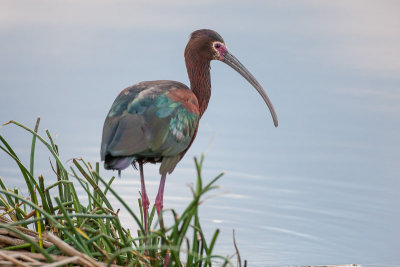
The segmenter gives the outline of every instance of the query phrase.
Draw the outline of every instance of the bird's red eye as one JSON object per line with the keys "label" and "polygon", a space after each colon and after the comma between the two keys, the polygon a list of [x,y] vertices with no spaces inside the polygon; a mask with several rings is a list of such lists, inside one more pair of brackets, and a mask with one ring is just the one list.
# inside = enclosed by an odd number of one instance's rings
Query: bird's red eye
{"label": "bird's red eye", "polygon": [[215,45],[214,43],[214,47],[217,49],[218,49],[222,46],[221,45],[220,43],[216,43]]}

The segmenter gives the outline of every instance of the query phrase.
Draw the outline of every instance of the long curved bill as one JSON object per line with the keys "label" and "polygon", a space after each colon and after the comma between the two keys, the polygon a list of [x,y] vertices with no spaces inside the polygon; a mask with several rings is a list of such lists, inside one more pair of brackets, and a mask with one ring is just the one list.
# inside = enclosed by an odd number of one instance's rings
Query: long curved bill
{"label": "long curved bill", "polygon": [[276,128],[278,125],[278,119],[272,103],[264,90],[253,75],[247,70],[241,62],[228,51],[227,50],[224,54],[224,58],[222,61],[231,67],[244,77],[258,92],[264,100],[268,107],[272,116],[273,121]]}

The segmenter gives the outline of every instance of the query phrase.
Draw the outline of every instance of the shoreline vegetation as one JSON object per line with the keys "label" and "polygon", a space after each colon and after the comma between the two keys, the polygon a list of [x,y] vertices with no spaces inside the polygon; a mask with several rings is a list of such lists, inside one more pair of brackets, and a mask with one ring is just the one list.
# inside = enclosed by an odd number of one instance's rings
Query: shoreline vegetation
{"label": "shoreline vegetation", "polygon": [[[196,185],[191,188],[193,199],[180,215],[172,209],[163,211],[163,215],[171,217],[172,225],[164,225],[163,220],[158,220],[154,205],[149,216],[149,233],[145,235],[140,198],[138,200],[140,214],[134,213],[131,208],[112,187],[115,176],[107,181],[99,175],[99,163],[92,164],[81,159],[73,159],[70,167],[61,161],[58,148],[47,129],[45,138],[38,134],[40,120],[39,117],[33,130],[15,121],[11,121],[5,124],[18,126],[30,133],[32,137],[29,164],[22,163],[10,144],[0,135],[0,148],[2,153],[6,153],[17,165],[21,179],[26,183],[27,195],[23,195],[18,188],[11,189],[0,176],[0,266],[150,266],[233,266],[233,258],[238,252],[235,244],[236,252],[233,256],[227,257],[213,254],[213,252],[219,233],[217,228],[209,240],[205,238],[198,213],[199,206],[204,199],[204,195],[218,186],[214,185],[223,173],[203,185],[202,171],[204,156],[194,160],[197,173]],[[50,167],[56,179],[47,179],[42,175],[34,176],[36,142],[42,143],[51,154]],[[136,228],[131,230],[123,227],[118,216],[119,208],[124,208],[136,224]],[[111,196],[118,200],[118,209],[114,208],[107,199]],[[84,189],[85,198],[77,194],[77,187]]]}

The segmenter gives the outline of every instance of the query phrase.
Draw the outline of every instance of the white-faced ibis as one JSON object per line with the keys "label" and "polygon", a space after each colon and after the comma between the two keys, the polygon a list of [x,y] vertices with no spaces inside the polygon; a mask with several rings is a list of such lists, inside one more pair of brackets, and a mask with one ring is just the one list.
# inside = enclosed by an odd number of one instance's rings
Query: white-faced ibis
{"label": "white-faced ibis", "polygon": [[161,179],[155,203],[158,215],[163,207],[163,194],[166,175],[172,173],[177,164],[185,154],[195,139],[200,119],[207,108],[211,93],[210,60],[218,60],[224,62],[243,76],[246,80],[252,84],[262,97],[270,110],[275,126],[278,126],[278,120],[272,104],[262,87],[248,70],[228,51],[224,41],[220,35],[213,30],[203,29],[192,33],[184,53],[185,61],[190,83],[190,88],[179,82],[166,80],[150,81],[141,82],[125,89],[117,96],[105,120],[103,131],[101,149],[101,158],[104,162],[105,168],[121,171],[131,165],[135,167],[136,162],[139,167],[141,182],[141,194],[145,227],[147,232],[147,223],[149,200],[146,191],[143,170],[143,163],[161,163],[160,169]]}

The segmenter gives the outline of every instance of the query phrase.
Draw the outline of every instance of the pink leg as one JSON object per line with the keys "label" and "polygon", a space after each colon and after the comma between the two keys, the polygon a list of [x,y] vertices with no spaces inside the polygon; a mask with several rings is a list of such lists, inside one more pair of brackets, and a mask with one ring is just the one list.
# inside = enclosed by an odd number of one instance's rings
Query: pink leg
{"label": "pink leg", "polygon": [[169,263],[170,255],[168,251],[164,259],[164,267],[168,267]]}
{"label": "pink leg", "polygon": [[166,178],[166,174],[162,174],[161,178],[158,192],[155,203],[158,215],[159,217],[160,215],[160,213],[163,207],[163,195],[165,182]]}
{"label": "pink leg", "polygon": [[148,210],[150,202],[146,192],[144,177],[143,170],[143,163],[141,162],[139,162],[139,166],[141,183],[141,192],[142,206],[144,217],[144,225],[146,233],[147,235],[148,230],[148,226],[147,222],[148,216]]}

